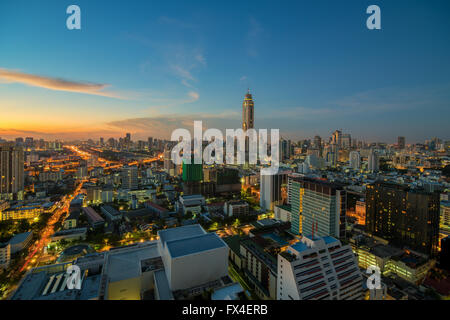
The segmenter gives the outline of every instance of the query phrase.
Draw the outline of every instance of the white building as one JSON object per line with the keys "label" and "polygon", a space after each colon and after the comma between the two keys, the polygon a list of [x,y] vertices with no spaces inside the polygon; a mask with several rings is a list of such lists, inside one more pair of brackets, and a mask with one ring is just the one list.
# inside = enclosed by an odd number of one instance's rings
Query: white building
{"label": "white building", "polygon": [[304,236],[301,241],[291,246],[285,251],[278,255],[277,300],[358,300],[362,299],[363,287],[362,281],[363,279],[355,257],[350,246],[346,245],[342,246],[341,242],[333,237],[327,236],[322,238],[318,237],[310,237]]}
{"label": "white building", "polygon": [[190,288],[215,281],[228,275],[228,259],[229,249],[225,242],[215,233],[206,233],[200,225],[191,225],[182,227],[168,229],[158,231],[159,240],[158,247],[160,253],[164,264],[166,275],[171,291],[182,290]]}
{"label": "white building", "polygon": [[247,202],[239,200],[234,200],[226,202],[225,201],[224,208],[224,214],[230,217],[238,215],[244,215],[249,213],[249,206]]}
{"label": "white building", "polygon": [[5,269],[9,267],[11,256],[11,247],[9,243],[4,243],[6,244],[0,244],[0,269]]}
{"label": "white building", "polygon": [[21,233],[16,235],[11,239],[10,239],[9,243],[11,247],[11,254],[14,254],[21,251],[29,246],[31,242],[33,237],[33,233],[31,232],[24,232],[26,233]]}
{"label": "white building", "polygon": [[202,210],[202,206],[204,206],[206,202],[205,201],[205,197],[201,195],[181,195],[177,203],[177,210],[183,212],[181,213],[185,214],[189,211],[196,214],[200,214]]}
{"label": "white building", "polygon": [[267,211],[273,211],[275,205],[281,204],[282,200],[282,185],[287,183],[288,174],[292,172],[289,171],[280,171],[276,174],[272,175],[260,175],[260,206],[262,210]]}
{"label": "white building", "polygon": [[233,282],[228,275],[228,261],[229,249],[225,242],[215,233],[206,233],[199,224],[163,230],[158,232],[159,240],[148,242],[140,242],[127,246],[114,248],[108,251],[95,253],[78,258],[74,263],[81,268],[81,290],[67,290],[66,283],[69,277],[65,269],[74,262],[34,268],[28,272],[11,298],[13,300],[135,300],[147,299],[164,300],[184,299],[210,291],[216,292],[214,299],[233,299],[244,290],[238,286],[233,286]]}
{"label": "white building", "polygon": [[357,151],[351,151],[349,155],[349,163],[350,167],[354,170],[359,170],[361,166],[361,157],[359,152]]}
{"label": "white building", "polygon": [[274,212],[275,216],[275,219],[278,220],[285,222],[291,222],[291,214],[290,207],[288,206],[281,205],[279,206],[275,206]]}
{"label": "white building", "polygon": [[371,150],[368,156],[368,165],[367,170],[370,172],[374,172],[379,170],[379,157],[377,153],[372,150]]}

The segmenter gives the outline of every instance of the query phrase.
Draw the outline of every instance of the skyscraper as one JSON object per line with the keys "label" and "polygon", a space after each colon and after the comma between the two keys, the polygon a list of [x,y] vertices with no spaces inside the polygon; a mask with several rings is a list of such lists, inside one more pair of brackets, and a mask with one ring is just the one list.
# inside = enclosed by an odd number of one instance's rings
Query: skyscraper
{"label": "skyscraper", "polygon": [[317,179],[304,177],[292,178],[295,182],[292,183],[289,192],[292,192],[291,201],[291,231],[298,235],[300,227],[303,234],[311,234],[313,229],[318,229],[314,232],[318,236],[330,236],[340,238],[345,236],[346,197],[346,192],[341,185]]}
{"label": "skyscraper", "polygon": [[193,160],[192,159],[191,163],[186,163],[183,159],[182,170],[182,178],[183,182],[201,182],[203,179],[203,165],[201,164],[195,164]]}
{"label": "skyscraper", "polygon": [[303,207],[302,209],[303,202],[304,188],[302,188],[301,182],[294,176],[290,174],[288,184],[289,186],[288,197],[291,207],[291,233],[298,235],[302,234],[302,215]]}
{"label": "skyscraper", "polygon": [[374,235],[390,241],[395,245],[408,248],[428,255],[435,256],[437,252],[439,233],[439,219],[440,215],[439,210],[439,193],[428,193],[418,189],[412,189],[406,186],[384,182],[376,182],[367,186],[366,193],[366,227],[368,232]]}
{"label": "skyscraper", "polygon": [[262,210],[267,211],[273,211],[275,205],[282,204],[282,185],[287,184],[288,175],[291,171],[283,171],[279,170],[277,174],[271,175],[260,175],[260,206]]}
{"label": "skyscraper", "polygon": [[24,155],[22,147],[18,146],[17,147],[12,143],[5,143],[0,145],[0,199],[14,199],[12,198],[22,199],[24,187]]}
{"label": "skyscraper", "polygon": [[336,145],[340,147],[342,143],[342,131],[338,130],[336,130],[333,134],[331,140],[331,144],[332,144]]}
{"label": "skyscraper", "polygon": [[314,147],[321,150],[322,146],[322,140],[320,136],[316,135],[314,138]]}
{"label": "skyscraper", "polygon": [[378,155],[375,151],[371,150],[368,156],[368,165],[367,170],[370,172],[375,172],[379,170],[379,159]]}
{"label": "skyscraper", "polygon": [[399,136],[398,139],[397,145],[398,149],[402,150],[405,149],[405,137]]}
{"label": "skyscraper", "polygon": [[122,189],[137,190],[138,188],[138,170],[137,166],[126,166],[122,168],[121,173]]}
{"label": "skyscraper", "polygon": [[359,152],[357,151],[351,151],[349,157],[349,163],[351,168],[355,170],[359,170],[361,165],[361,157]]}
{"label": "skyscraper", "polygon": [[249,89],[248,92],[245,96],[242,109],[243,109],[242,128],[244,132],[248,129],[250,129],[254,128],[254,102],[251,94]]}

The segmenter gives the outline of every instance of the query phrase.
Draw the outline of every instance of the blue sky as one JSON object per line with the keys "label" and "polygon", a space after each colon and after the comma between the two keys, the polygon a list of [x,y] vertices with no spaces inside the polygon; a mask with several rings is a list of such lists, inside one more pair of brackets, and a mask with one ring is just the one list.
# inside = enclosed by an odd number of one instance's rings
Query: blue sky
{"label": "blue sky", "polygon": [[[394,142],[398,135],[405,135],[408,142],[418,142],[435,136],[450,140],[450,20],[450,2],[444,0],[346,1],[193,1],[141,1],[71,0],[40,1],[2,0],[0,6],[0,137],[33,136],[73,138],[121,136],[130,131],[136,139],[152,136],[169,138],[171,130],[180,127],[192,127],[192,120],[203,120],[208,127],[237,128],[241,125],[241,105],[248,86],[255,98],[255,121],[258,128],[279,128],[283,136],[295,139],[309,138],[317,134],[327,137],[336,129],[341,129],[360,140]],[[66,25],[66,7],[76,3],[81,9],[82,30],[67,30]],[[372,4],[380,5],[382,30],[367,30],[366,25],[366,8]],[[67,81],[55,89],[60,78]],[[72,89],[81,83],[82,89]]]}

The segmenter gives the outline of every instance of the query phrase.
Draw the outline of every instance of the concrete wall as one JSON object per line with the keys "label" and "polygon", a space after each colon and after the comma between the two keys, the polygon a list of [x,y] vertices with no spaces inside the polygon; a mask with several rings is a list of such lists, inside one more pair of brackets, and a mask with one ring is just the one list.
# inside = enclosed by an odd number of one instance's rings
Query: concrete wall
{"label": "concrete wall", "polygon": [[223,247],[214,250],[206,251],[191,255],[179,257],[170,260],[171,267],[170,270],[170,276],[168,273],[169,284],[172,291],[191,288],[192,287],[204,284],[211,281],[217,280],[222,277],[228,275],[228,261],[229,247]]}

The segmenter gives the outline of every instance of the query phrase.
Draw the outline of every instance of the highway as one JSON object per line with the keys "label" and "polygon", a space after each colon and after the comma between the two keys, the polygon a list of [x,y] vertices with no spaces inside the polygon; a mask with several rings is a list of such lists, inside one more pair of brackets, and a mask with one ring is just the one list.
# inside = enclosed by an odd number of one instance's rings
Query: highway
{"label": "highway", "polygon": [[60,201],[57,208],[50,218],[47,225],[41,232],[41,236],[40,240],[36,241],[30,249],[30,252],[26,258],[24,263],[19,270],[19,273],[26,269],[29,264],[35,257],[36,254],[41,254],[44,247],[49,244],[51,235],[55,232],[54,228],[55,224],[59,221],[62,216],[68,213],[70,203],[80,192],[82,188],[84,181],[79,183],[72,196],[64,196]]}

